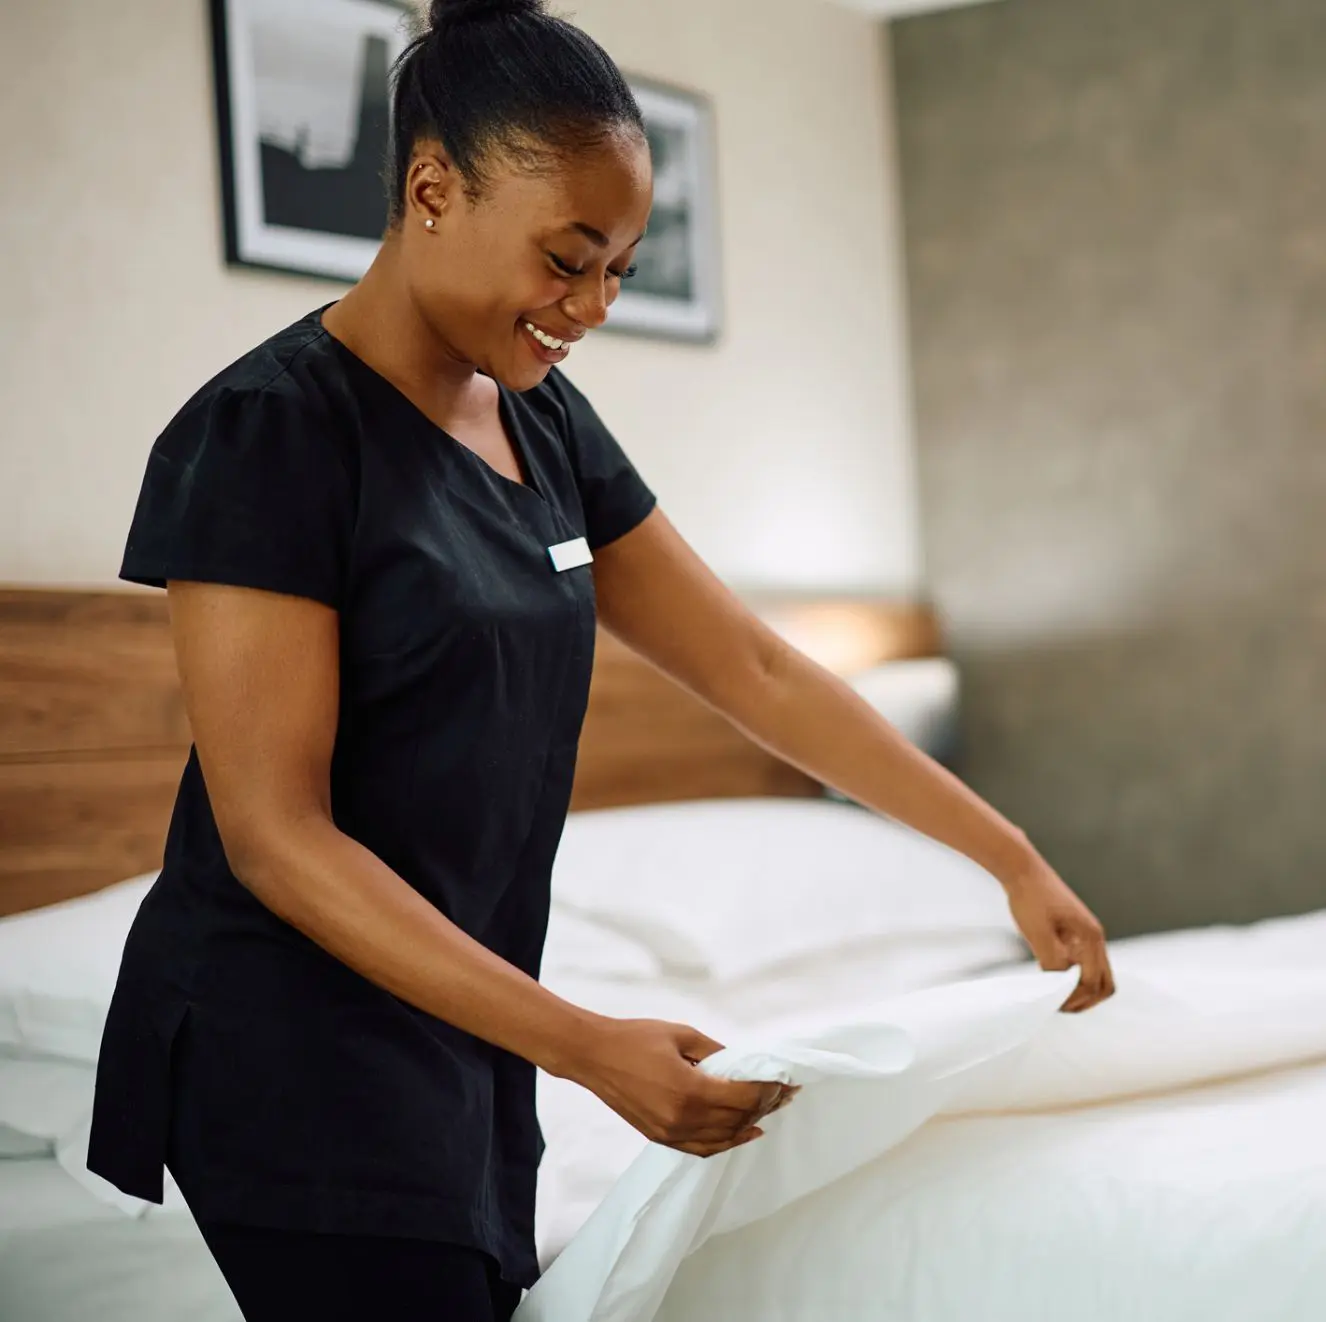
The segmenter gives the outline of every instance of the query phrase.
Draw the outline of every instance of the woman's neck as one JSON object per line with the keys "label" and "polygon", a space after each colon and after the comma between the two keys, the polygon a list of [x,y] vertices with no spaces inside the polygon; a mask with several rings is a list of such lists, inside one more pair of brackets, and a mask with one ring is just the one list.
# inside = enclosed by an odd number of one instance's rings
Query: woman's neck
{"label": "woman's neck", "polygon": [[466,398],[473,386],[477,369],[454,354],[419,313],[401,273],[394,241],[389,235],[366,274],[346,295],[323,314],[323,328],[362,360],[413,398],[425,398],[435,407],[447,408]]}

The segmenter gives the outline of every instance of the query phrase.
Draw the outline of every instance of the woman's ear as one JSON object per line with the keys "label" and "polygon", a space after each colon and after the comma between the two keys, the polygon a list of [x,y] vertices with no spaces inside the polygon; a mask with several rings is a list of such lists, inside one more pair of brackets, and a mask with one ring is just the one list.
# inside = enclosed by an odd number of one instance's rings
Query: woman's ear
{"label": "woman's ear", "polygon": [[420,142],[417,147],[409,168],[405,186],[404,213],[406,223],[437,231],[447,214],[453,210],[463,190],[459,174],[444,147],[438,142]]}

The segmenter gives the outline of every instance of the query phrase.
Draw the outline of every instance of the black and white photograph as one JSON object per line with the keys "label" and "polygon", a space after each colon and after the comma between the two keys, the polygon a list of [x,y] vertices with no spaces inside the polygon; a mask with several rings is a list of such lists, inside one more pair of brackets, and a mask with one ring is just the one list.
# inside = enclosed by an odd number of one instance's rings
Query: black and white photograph
{"label": "black and white photograph", "polygon": [[720,324],[720,280],[712,113],[707,101],[694,93],[627,76],[644,116],[654,171],[654,202],[647,235],[634,258],[638,274],[624,286],[610,314],[608,328],[679,339],[706,341],[716,338]]}
{"label": "black and white photograph", "polygon": [[390,68],[409,40],[408,15],[400,5],[372,0],[213,0],[213,35],[217,86],[227,258],[232,264],[266,267],[348,281],[362,277],[379,246],[388,219],[382,175],[390,133]]}

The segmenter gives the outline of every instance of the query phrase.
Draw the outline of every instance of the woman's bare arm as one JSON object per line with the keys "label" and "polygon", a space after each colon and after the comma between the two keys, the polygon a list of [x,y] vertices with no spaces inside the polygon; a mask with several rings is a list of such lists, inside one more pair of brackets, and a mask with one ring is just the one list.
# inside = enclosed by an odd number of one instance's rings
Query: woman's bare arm
{"label": "woman's bare arm", "polygon": [[717,579],[658,509],[638,527],[596,554],[595,577],[601,619],[624,641],[730,719],[757,742],[811,776],[975,860],[1004,885],[1014,917],[1044,968],[1082,967],[1081,984],[1066,1008],[1083,1009],[1112,994],[1113,981],[1101,925],[1035,850],[1025,835],[958,779],[909,742],[844,682],[776,636]]}

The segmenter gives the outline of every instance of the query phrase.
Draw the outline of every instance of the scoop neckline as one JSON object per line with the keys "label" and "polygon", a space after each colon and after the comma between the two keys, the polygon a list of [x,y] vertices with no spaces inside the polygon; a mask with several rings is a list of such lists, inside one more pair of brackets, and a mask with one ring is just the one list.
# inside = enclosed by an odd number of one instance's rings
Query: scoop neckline
{"label": "scoop neckline", "polygon": [[433,420],[391,380],[358,355],[323,324],[322,315],[334,305],[335,301],[317,309],[312,318],[317,331],[341,353],[386,391],[418,421],[444,440],[484,474],[506,487],[525,492],[545,506],[550,502],[540,488],[523,433],[511,407],[507,389],[499,382],[492,378],[497,389],[499,419],[524,477],[523,481],[514,479],[503,473]]}

